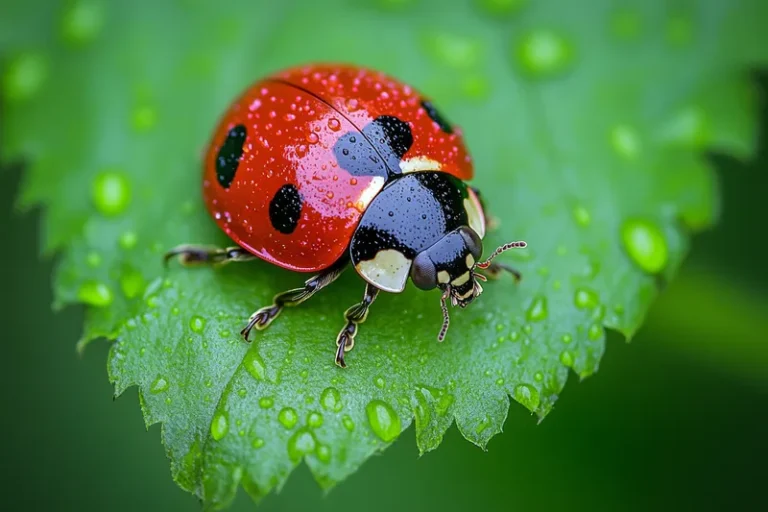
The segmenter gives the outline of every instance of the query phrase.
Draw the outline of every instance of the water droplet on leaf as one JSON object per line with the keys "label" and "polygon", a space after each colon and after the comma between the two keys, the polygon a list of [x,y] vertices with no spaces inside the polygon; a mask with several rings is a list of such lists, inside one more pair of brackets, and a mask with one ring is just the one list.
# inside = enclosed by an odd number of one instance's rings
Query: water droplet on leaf
{"label": "water droplet on leaf", "polygon": [[169,385],[168,381],[164,377],[158,376],[152,383],[150,388],[150,392],[154,394],[160,393],[168,389]]}
{"label": "water droplet on leaf", "polygon": [[527,313],[527,317],[529,321],[536,322],[541,321],[547,318],[548,311],[547,310],[547,300],[545,296],[540,296],[535,298],[528,309]]}
{"label": "water droplet on leaf", "polygon": [[327,387],[321,394],[320,401],[323,408],[329,411],[338,412],[342,409],[341,397],[339,392],[336,388],[332,387]]}
{"label": "water droplet on leaf", "polygon": [[574,295],[574,302],[576,306],[581,309],[590,309],[598,306],[600,302],[599,297],[596,292],[590,289],[586,288],[577,288]]}
{"label": "water droplet on leaf", "polygon": [[641,144],[639,136],[634,128],[624,124],[613,127],[610,136],[611,144],[615,151],[622,157],[629,160],[636,158],[639,154],[641,149]]}
{"label": "water droplet on leaf", "polygon": [[227,433],[229,429],[229,421],[227,415],[224,411],[217,411],[212,420],[211,427],[211,434],[214,440],[218,441],[222,439]]}
{"label": "water droplet on leaf", "polygon": [[567,68],[574,58],[574,51],[572,43],[563,36],[553,31],[542,29],[530,33],[517,43],[516,52],[516,57],[523,70],[530,75],[537,76],[551,75]]}
{"label": "water droplet on leaf", "polygon": [[64,39],[70,43],[80,45],[88,43],[92,41],[98,36],[102,29],[104,22],[103,6],[100,2],[84,0],[77,0],[70,3],[64,13],[61,22],[61,32]]}
{"label": "water droplet on leaf", "polygon": [[630,258],[644,271],[651,274],[658,273],[666,267],[668,259],[668,248],[666,240],[662,231],[657,225],[647,221],[638,219],[629,219],[621,226],[621,238],[625,249]]}
{"label": "water droplet on leaf", "polygon": [[573,209],[573,215],[576,222],[579,226],[585,227],[589,225],[591,221],[591,217],[588,210],[582,206],[578,206]]}
{"label": "water droplet on leaf", "polygon": [[249,349],[244,358],[243,364],[247,372],[253,377],[258,380],[265,380],[266,374],[266,370],[264,362],[257,350],[255,346],[254,346]]}
{"label": "water droplet on leaf", "polygon": [[346,430],[350,432],[354,431],[355,426],[354,422],[350,416],[346,415],[344,415],[342,419],[342,423]]}
{"label": "water droplet on leaf", "polygon": [[323,417],[320,413],[316,412],[310,412],[307,417],[307,425],[312,428],[317,428],[323,425]]}
{"label": "water droplet on leaf", "polygon": [[92,199],[98,211],[104,215],[109,216],[119,215],[126,209],[130,202],[131,198],[131,188],[129,180],[123,173],[114,171],[105,171],[97,175],[92,184]]}
{"label": "water droplet on leaf", "polygon": [[373,400],[366,405],[366,412],[369,423],[374,433],[385,442],[389,442],[395,439],[399,435],[401,428],[400,418],[390,405],[380,400]]}
{"label": "water droplet on leaf", "polygon": [[278,420],[285,428],[289,429],[293,428],[296,424],[298,420],[298,416],[295,410],[290,407],[286,407],[281,410],[278,414]]}
{"label": "water droplet on leaf", "polygon": [[3,77],[3,94],[8,101],[22,101],[30,99],[37,94],[42,87],[48,76],[48,63],[46,58],[37,53],[27,52],[19,55],[9,62],[5,70]]}
{"label": "water droplet on leaf", "polygon": [[193,332],[200,333],[204,330],[206,323],[205,319],[197,315],[191,316],[190,323],[189,322],[190,327]]}
{"label": "water droplet on leaf", "polygon": [[314,452],[316,447],[316,441],[313,433],[305,427],[299,429],[289,438],[287,448],[290,459],[294,462],[298,462],[303,456]]}
{"label": "water droplet on leaf", "polygon": [[86,281],[81,286],[78,292],[78,298],[81,302],[97,307],[104,307],[108,306],[112,303],[113,297],[112,292],[106,284],[96,281]]}
{"label": "water droplet on leaf", "polygon": [[535,411],[538,407],[540,403],[540,398],[539,393],[533,386],[526,384],[520,384],[515,387],[513,394],[516,400],[531,411]]}

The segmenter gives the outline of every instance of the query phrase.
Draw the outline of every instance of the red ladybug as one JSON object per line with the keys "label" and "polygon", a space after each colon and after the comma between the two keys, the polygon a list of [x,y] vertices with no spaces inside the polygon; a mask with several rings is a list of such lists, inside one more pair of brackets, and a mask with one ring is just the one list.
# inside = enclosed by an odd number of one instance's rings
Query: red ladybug
{"label": "red ladybug", "polygon": [[337,336],[336,363],[344,368],[344,353],[352,349],[357,329],[380,290],[393,293],[403,292],[409,276],[420,290],[442,289],[441,305],[444,321],[437,340],[442,341],[448,328],[447,298],[456,306],[465,307],[483,292],[478,280],[487,280],[480,270],[495,278],[504,269],[520,280],[518,271],[490,260],[508,248],[525,246],[525,242],[512,242],[497,249],[486,261],[480,261],[487,220],[478,191],[463,182],[473,177],[473,167],[460,131],[449,123],[429,100],[411,87],[377,71],[354,66],[323,64],[286,69],[254,83],[231,105],[215,129],[204,163],[203,190],[205,204],[218,225],[237,245],[220,250],[190,245],[178,246],[166,255],[166,260],[178,255],[183,263],[222,263],[259,258],[292,271],[317,273],[302,286],[277,295],[272,305],[257,310],[241,332],[247,341],[251,328],[265,329],[287,305],[298,305],[335,280],[350,263],[367,283],[363,300],[345,311],[346,324]]}

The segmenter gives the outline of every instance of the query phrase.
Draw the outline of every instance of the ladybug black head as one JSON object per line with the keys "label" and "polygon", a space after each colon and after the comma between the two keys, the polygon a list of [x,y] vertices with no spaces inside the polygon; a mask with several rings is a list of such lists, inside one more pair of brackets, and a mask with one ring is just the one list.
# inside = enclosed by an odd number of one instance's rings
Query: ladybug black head
{"label": "ladybug black head", "polygon": [[470,303],[482,292],[482,288],[476,280],[474,271],[476,264],[482,253],[482,242],[473,229],[463,226],[445,235],[436,243],[415,257],[411,270],[411,279],[418,288],[425,290],[440,288],[446,297],[450,296],[453,306],[465,307]]}

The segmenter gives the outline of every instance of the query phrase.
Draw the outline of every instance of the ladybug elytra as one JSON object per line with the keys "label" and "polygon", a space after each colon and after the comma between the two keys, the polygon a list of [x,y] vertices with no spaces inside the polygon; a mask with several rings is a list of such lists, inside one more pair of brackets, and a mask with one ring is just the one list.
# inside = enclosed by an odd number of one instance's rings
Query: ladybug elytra
{"label": "ladybug elytra", "polygon": [[367,283],[363,300],[345,311],[346,323],[336,338],[335,363],[345,368],[344,354],[353,348],[357,330],[380,291],[402,293],[409,278],[420,290],[440,289],[443,324],[437,339],[442,342],[448,329],[448,298],[453,306],[465,307],[482,293],[480,282],[508,270],[518,281],[520,273],[492,259],[510,247],[525,247],[525,242],[511,242],[496,249],[487,260],[481,262],[482,243],[486,230],[486,213],[478,191],[464,182],[473,177],[473,166],[459,129],[448,123],[431,102],[413,88],[378,71],[349,65],[322,64],[286,69],[256,82],[231,104],[215,129],[204,163],[203,196],[208,210],[217,224],[237,245],[222,249],[183,244],[166,254],[166,260],[178,255],[183,264],[234,262],[258,258],[292,271],[316,273],[303,286],[276,295],[272,304],[255,311],[241,333],[247,341],[251,329],[264,329],[288,306],[300,304],[336,279],[350,263]]}

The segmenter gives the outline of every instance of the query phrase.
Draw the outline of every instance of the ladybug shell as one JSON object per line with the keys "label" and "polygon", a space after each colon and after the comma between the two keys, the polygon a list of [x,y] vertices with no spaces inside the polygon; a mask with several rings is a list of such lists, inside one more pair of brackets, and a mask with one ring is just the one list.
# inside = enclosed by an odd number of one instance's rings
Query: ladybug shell
{"label": "ladybug shell", "polygon": [[287,269],[304,272],[316,272],[327,268],[343,256],[364,211],[389,180],[404,173],[423,171],[442,171],[465,181],[473,176],[473,167],[459,130],[450,126],[429,101],[409,86],[379,72],[363,68],[331,64],[288,69],[256,82],[231,105],[217,126],[205,158],[203,196],[209,211],[220,228],[239,245],[264,260]]}

